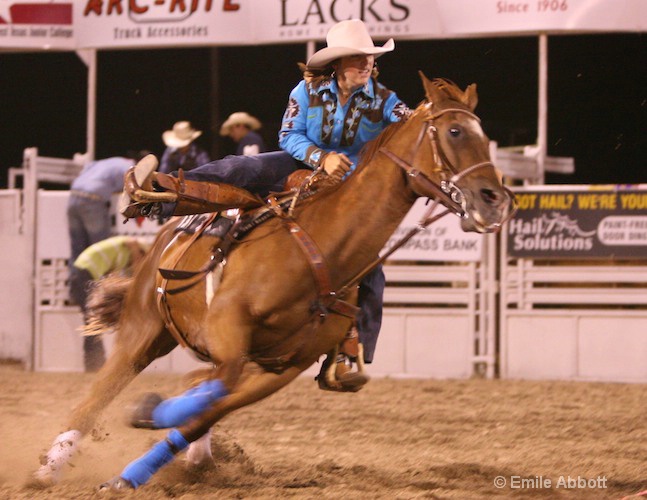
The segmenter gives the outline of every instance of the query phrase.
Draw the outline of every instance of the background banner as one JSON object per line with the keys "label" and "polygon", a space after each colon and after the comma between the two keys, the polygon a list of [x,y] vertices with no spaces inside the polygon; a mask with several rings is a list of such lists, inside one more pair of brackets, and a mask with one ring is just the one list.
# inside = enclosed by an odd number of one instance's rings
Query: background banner
{"label": "background banner", "polygon": [[332,0],[21,0],[0,0],[0,48],[69,49],[96,49],[297,43],[309,40],[324,40],[328,29],[338,21],[353,18],[364,19],[374,39],[420,39],[548,33],[643,31],[647,28],[647,0]]}
{"label": "background banner", "polygon": [[511,257],[576,259],[601,258],[647,259],[647,190],[627,188],[602,188],[593,186],[588,190],[527,190],[517,193],[520,208],[512,220],[506,225],[508,253]]}
{"label": "background banner", "polygon": [[112,2],[97,0],[76,0],[75,7],[78,43],[82,48],[156,47],[166,47],[246,44],[253,38],[250,15],[255,2],[227,0],[131,0],[120,2]]}
{"label": "background banner", "polygon": [[73,11],[73,4],[72,0],[62,1],[24,0],[0,0],[0,48],[33,48],[71,50],[75,49],[78,42],[76,38]]}
{"label": "background banner", "polygon": [[[475,262],[480,261],[482,257],[484,235],[472,232],[468,233],[462,231],[459,218],[451,213],[436,221],[420,232],[394,253],[388,260],[393,261],[414,261]],[[384,250],[388,250],[419,223],[427,210],[426,199],[420,198],[414,205],[385,246]],[[435,214],[439,213],[445,209],[441,206],[437,208]]]}

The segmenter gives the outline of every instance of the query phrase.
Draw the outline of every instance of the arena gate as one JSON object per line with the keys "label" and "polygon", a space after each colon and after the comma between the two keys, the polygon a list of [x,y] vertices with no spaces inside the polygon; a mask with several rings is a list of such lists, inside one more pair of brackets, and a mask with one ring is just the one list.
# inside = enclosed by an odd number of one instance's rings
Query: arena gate
{"label": "arena gate", "polygon": [[507,378],[642,382],[647,381],[647,239],[647,186],[536,186],[517,190],[521,208],[502,237],[500,265],[501,289],[500,322],[501,377]]}

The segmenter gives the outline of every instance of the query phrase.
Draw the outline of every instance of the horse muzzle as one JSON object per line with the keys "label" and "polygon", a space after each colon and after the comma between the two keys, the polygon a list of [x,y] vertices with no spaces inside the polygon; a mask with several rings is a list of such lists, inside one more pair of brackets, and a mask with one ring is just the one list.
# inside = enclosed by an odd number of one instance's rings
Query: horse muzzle
{"label": "horse muzzle", "polygon": [[461,226],[463,230],[467,232],[490,233],[495,233],[500,231],[504,223],[508,221],[516,212],[517,206],[515,195],[506,186],[498,186],[495,188],[481,187],[476,192],[469,190],[462,191],[462,198],[463,216],[461,220]]}

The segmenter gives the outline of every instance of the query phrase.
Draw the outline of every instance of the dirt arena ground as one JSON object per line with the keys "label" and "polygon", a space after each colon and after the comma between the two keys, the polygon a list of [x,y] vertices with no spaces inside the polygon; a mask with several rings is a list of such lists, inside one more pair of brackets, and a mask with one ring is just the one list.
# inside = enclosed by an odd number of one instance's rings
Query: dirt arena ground
{"label": "dirt arena ground", "polygon": [[93,374],[28,373],[13,365],[1,365],[0,378],[0,499],[84,499],[88,498],[179,499],[309,499],[313,498],[410,499],[551,498],[618,499],[647,489],[647,425],[644,418],[647,405],[646,385],[484,380],[452,381],[376,379],[358,394],[322,393],[309,377],[303,377],[271,398],[229,416],[217,427],[212,445],[218,461],[211,470],[186,471],[180,458],[157,474],[150,483],[134,492],[97,494],[96,485],[118,474],[128,462],[142,454],[166,432],[138,430],[125,426],[126,407],[141,392],[154,390],[170,396],[183,388],[179,375],[141,376],[105,412],[95,433],[87,438],[62,483],[46,490],[34,490],[24,484],[55,436],[63,430],[68,412],[88,390]]}

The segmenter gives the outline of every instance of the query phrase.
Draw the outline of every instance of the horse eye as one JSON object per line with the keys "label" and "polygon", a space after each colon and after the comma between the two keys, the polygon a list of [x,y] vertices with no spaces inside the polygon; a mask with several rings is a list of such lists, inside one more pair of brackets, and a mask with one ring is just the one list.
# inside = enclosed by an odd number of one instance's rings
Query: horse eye
{"label": "horse eye", "polygon": [[449,132],[452,137],[457,137],[459,136],[461,132],[459,128],[456,128],[454,127],[449,129]]}

